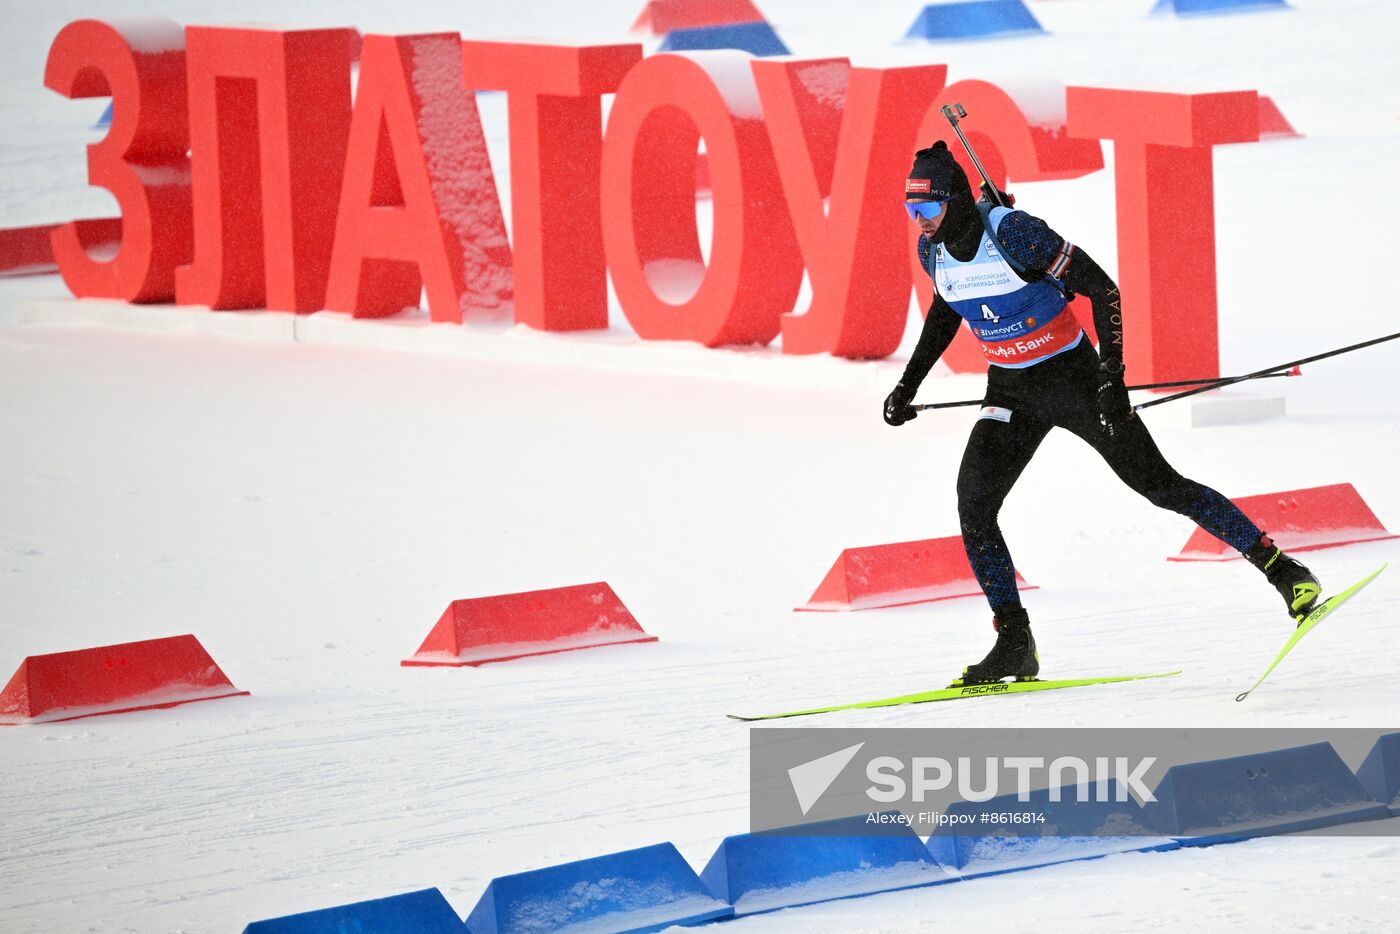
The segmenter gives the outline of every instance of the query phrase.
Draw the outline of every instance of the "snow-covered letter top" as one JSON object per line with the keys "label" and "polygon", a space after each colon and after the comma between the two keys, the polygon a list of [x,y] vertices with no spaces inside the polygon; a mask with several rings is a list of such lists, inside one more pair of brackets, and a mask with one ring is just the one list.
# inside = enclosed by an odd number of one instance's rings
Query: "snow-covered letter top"
{"label": "snow-covered letter top", "polygon": [[[940,295],[969,325],[989,364],[1012,368],[1024,368],[1074,348],[1085,335],[1059,288],[1047,278],[1026,283],[1000,254],[997,243],[984,231],[975,256],[965,263],[956,259],[939,242],[929,254],[928,270]],[[1065,242],[1059,259],[1052,264],[1051,275],[1061,274],[1072,247]],[[1002,219],[1013,211],[1007,208],[995,208],[989,216],[994,230],[999,230]]]}

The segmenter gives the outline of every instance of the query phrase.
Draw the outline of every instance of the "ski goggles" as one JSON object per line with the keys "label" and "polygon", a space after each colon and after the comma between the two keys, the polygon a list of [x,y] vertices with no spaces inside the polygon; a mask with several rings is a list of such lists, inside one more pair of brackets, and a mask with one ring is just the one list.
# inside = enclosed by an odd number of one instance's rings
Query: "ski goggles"
{"label": "ski goggles", "polygon": [[931,220],[941,215],[948,204],[947,200],[939,201],[905,202],[904,206],[911,220],[920,217]]}

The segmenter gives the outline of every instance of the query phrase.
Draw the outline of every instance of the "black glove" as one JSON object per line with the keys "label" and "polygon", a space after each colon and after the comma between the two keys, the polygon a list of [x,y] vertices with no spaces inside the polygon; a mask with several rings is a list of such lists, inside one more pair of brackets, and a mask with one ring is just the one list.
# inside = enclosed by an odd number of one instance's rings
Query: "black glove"
{"label": "black glove", "polygon": [[884,419],[890,426],[899,426],[917,417],[917,411],[912,408],[911,403],[917,391],[917,387],[910,388],[901,380],[885,400],[883,411]]}
{"label": "black glove", "polygon": [[1124,382],[1124,374],[1120,363],[1116,373],[1106,364],[1100,366],[1100,375],[1096,393],[1096,398],[1100,424],[1108,438],[1117,440],[1136,416],[1129,402],[1128,395]]}

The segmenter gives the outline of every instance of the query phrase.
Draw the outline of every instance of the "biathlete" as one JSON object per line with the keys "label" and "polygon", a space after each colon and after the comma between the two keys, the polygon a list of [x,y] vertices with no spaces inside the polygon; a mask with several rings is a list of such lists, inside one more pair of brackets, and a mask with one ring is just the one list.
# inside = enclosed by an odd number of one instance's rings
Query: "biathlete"
{"label": "biathlete", "polygon": [[[967,177],[942,140],[918,152],[906,183],[905,208],[919,227],[918,257],[935,284],[935,295],[909,363],[884,405],[884,420],[897,427],[917,416],[911,404],[921,383],[966,320],[990,365],[983,407],[966,445],[957,482],[959,519],[967,556],[994,615],[997,643],[982,661],[967,667],[957,685],[1033,678],[1040,672],[1036,644],[1016,586],[1013,562],[996,520],[1003,501],[1051,428],[1066,428],[1092,446],[1123,482],[1154,504],[1186,516],[1241,553],[1267,576],[1297,620],[1313,608],[1321,592],[1319,581],[1306,567],[1279,549],[1241,510],[1217,491],[1180,475],[1169,465],[1129,403],[1124,377],[1120,298],[1116,284],[1085,251],[1061,237],[1042,220],[1024,212],[975,200]],[[1097,354],[1067,303],[1076,295],[1089,296],[1100,343]]]}

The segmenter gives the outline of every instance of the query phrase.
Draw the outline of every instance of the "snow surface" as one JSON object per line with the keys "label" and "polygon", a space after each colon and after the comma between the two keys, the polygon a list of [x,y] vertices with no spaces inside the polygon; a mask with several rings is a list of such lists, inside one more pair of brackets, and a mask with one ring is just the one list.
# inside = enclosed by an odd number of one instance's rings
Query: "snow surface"
{"label": "snow surface", "polygon": [[192,684],[175,684],[164,686],[157,690],[128,697],[119,702],[109,704],[50,708],[32,717],[16,717],[0,715],[0,725],[36,724],[111,714],[144,708],[155,708],[244,695],[248,693],[234,690],[230,685],[215,686]]}
{"label": "snow surface", "polygon": [[186,46],[183,25],[161,16],[141,17],[111,16],[102,18],[119,32],[134,52],[151,55],[183,50]]}
{"label": "snow surface", "polygon": [[[378,322],[67,303],[57,276],[0,279],[0,678],[28,655],[193,631],[246,697],[0,732],[0,930],[22,932],[239,930],[248,921],[437,886],[464,916],[492,877],[671,839],[698,870],[724,836],[747,830],[747,731],[723,713],[820,705],[940,686],[991,643],[986,610],[975,598],[851,614],[793,614],[844,547],[955,534],[954,478],[972,412],[929,414],[895,432],[877,414],[915,336],[892,361],[785,360],[775,348],[726,351],[638,342],[617,310],[610,332],[577,336],[430,324],[420,315]],[[988,58],[1070,84],[1260,89],[1306,137],[1215,150],[1222,370],[1239,373],[1394,330],[1395,313],[1384,287],[1400,202],[1395,43],[1400,9],[1388,0],[1295,0],[1288,12],[1188,20],[1148,17],[1149,0],[1042,0],[1031,7],[1052,36],[933,47],[898,43],[920,4],[766,0],[760,6],[798,56],[849,56],[858,66],[949,62],[949,80],[995,75]],[[1310,637],[1246,704],[1233,702],[1288,636],[1275,596],[1244,563],[1170,564],[1192,526],[1137,499],[1081,443],[1053,434],[1008,501],[1002,522],[1021,570],[1042,588],[1027,596],[1047,670],[1064,677],[1184,668],[1176,679],[972,703],[842,713],[823,726],[1201,726],[1394,727],[1400,689],[1388,671],[1400,645],[1395,569]],[[1040,930],[1395,930],[1400,841],[1300,835],[1170,853],[1130,854],[736,920],[737,931],[944,931],[971,924]],[[111,15],[165,15],[187,24],[267,19],[404,34],[459,29],[471,37],[622,41],[643,0],[437,3],[57,0],[10,9],[0,47],[0,227],[111,214],[112,196],[85,186],[85,149],[104,100],[67,101],[41,88],[47,45],[67,21]],[[1266,388],[1287,398],[1286,419],[1190,430],[1161,407],[1145,416],[1176,467],[1235,496],[1349,480],[1390,528],[1400,527],[1395,343],[1318,364]],[[658,644],[609,647],[468,669],[400,668],[450,599],[606,579]],[[1108,170],[1079,180],[1015,187],[1020,201],[1115,270],[1111,145]],[[1400,555],[1396,540],[1309,553],[1306,562],[1334,587]],[[478,97],[497,185],[509,195],[504,95]],[[921,402],[976,397],[981,379],[944,376],[926,382]]]}
{"label": "snow surface", "polygon": [[825,62],[795,69],[796,77],[806,91],[812,95],[815,100],[824,105],[838,108],[844,105],[849,82],[849,65],[843,62]]}
{"label": "snow surface", "polygon": [[1007,93],[1030,124],[1053,132],[1062,132],[1068,123],[1065,87],[1064,82],[1048,79],[1042,75],[1008,74],[988,74],[983,77]]}

